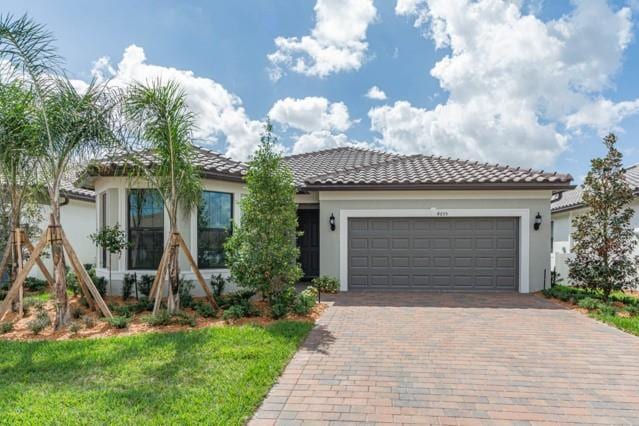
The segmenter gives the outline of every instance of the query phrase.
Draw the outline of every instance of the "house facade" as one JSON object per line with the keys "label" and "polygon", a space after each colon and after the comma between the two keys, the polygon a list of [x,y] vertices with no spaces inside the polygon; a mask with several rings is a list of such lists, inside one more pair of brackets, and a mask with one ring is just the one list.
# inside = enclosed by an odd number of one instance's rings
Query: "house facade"
{"label": "house facade", "polygon": [[[567,175],[421,155],[406,156],[351,147],[344,147],[284,157],[284,161],[292,170],[297,188],[298,222],[303,235],[297,240],[301,253],[300,260],[305,276],[329,275],[339,279],[342,291],[518,291],[524,293],[540,290],[549,285],[550,263],[550,200],[554,193],[571,188],[571,177]],[[112,259],[115,289],[126,273],[154,274],[168,236],[168,221],[160,199],[144,181],[118,176],[118,162],[103,162],[98,169],[83,179],[83,185],[96,193],[97,226],[120,224],[127,232],[132,246],[121,257]],[[224,263],[223,244],[233,222],[242,223],[239,201],[246,191],[243,178],[247,166],[203,149],[197,149],[196,163],[202,171],[203,193],[200,207],[181,214],[179,228],[206,279],[218,273],[229,275]],[[98,273],[106,276],[106,253],[97,253]],[[182,272],[186,279],[195,278],[182,257]]]}
{"label": "house facade", "polygon": [[[572,257],[571,251],[574,244],[572,236],[574,229],[572,222],[575,217],[586,212],[587,208],[583,202],[582,197],[583,190],[581,186],[571,190],[556,194],[551,204],[552,224],[551,247],[552,245],[551,260],[551,267],[558,275],[563,284],[569,284],[567,260]],[[639,165],[635,165],[626,169],[626,178],[631,186],[635,194],[635,198],[630,206],[635,212],[631,220],[631,226],[634,228],[635,234],[639,239]],[[639,245],[635,250],[635,255],[639,255]]]}

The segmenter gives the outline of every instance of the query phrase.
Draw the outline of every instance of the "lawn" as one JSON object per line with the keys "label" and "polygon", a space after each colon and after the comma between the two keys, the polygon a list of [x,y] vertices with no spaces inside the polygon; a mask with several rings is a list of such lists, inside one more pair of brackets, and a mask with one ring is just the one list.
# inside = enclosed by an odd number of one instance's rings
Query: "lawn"
{"label": "lawn", "polygon": [[242,424],[250,417],[313,325],[305,322],[283,321],[267,326],[218,327],[175,333],[153,333],[124,337],[59,341],[22,342],[0,341],[0,424],[49,424],[53,423],[76,424]]}
{"label": "lawn", "polygon": [[558,285],[544,291],[545,296],[556,298],[575,305],[587,310],[590,316],[632,334],[639,336],[639,297],[619,291],[611,293],[608,303],[603,300],[603,295],[599,292],[594,292],[579,288]]}

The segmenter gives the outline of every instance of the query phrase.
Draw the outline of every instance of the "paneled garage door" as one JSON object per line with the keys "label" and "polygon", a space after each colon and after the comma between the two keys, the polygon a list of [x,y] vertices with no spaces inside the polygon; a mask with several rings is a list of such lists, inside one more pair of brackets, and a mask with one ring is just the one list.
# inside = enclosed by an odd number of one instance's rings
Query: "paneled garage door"
{"label": "paneled garage door", "polygon": [[518,289],[518,218],[477,218],[348,218],[348,288],[355,291],[360,290],[384,291],[397,290],[432,291],[493,291]]}

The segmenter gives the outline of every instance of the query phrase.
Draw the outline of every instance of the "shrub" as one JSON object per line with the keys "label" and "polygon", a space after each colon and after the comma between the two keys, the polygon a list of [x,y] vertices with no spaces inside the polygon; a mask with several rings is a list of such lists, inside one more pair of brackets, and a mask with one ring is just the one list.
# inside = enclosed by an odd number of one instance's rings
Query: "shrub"
{"label": "shrub", "polygon": [[222,294],[226,285],[227,281],[221,274],[219,274],[215,276],[212,275],[210,279],[210,285],[212,289],[212,291],[215,297],[220,297]]}
{"label": "shrub", "polygon": [[217,316],[217,312],[215,308],[214,308],[208,303],[199,301],[194,304],[194,308],[198,315],[199,315],[206,318],[214,318]]}
{"label": "shrub", "polygon": [[89,276],[96,287],[101,296],[105,297],[107,288],[107,282],[106,278],[97,276],[96,270],[94,265],[90,265],[90,267],[87,271]]}
{"label": "shrub", "polygon": [[241,290],[243,291],[231,292],[227,293],[216,300],[220,308],[225,309],[233,305],[237,305],[250,306],[250,300],[255,294],[255,292],[251,290]]}
{"label": "shrub", "polygon": [[137,279],[137,275],[138,274],[135,273],[131,274],[125,274],[124,277],[122,287],[122,296],[125,301],[131,296],[134,286],[136,286]]}
{"label": "shrub", "polygon": [[36,335],[38,334],[51,324],[50,316],[44,311],[42,311],[37,314],[37,316],[27,324],[28,328]]}
{"label": "shrub", "polygon": [[131,319],[129,317],[121,316],[114,316],[111,318],[107,318],[106,321],[113,327],[119,329],[123,329],[128,327],[130,323]]}
{"label": "shrub", "polygon": [[94,327],[95,325],[95,321],[93,317],[86,315],[82,317],[82,321],[85,327],[85,328],[90,329]]}
{"label": "shrub", "polygon": [[598,300],[590,297],[585,297],[578,302],[578,306],[585,309],[591,310],[598,309],[602,303]]}
{"label": "shrub", "polygon": [[81,294],[81,290],[80,288],[79,281],[75,273],[69,270],[67,270],[66,278],[67,282],[67,286],[72,292],[74,296]]}
{"label": "shrub", "polygon": [[143,296],[148,298],[152,287],[155,276],[145,274],[141,276],[138,284],[138,288],[140,292]]}
{"label": "shrub", "polygon": [[315,295],[311,292],[305,290],[298,295],[294,304],[293,305],[293,312],[299,315],[307,315],[310,311],[316,304],[316,299]]}
{"label": "shrub", "polygon": [[196,318],[183,312],[180,312],[175,315],[175,320],[177,324],[183,325],[187,325],[191,327],[195,327],[197,324]]}
{"label": "shrub", "polygon": [[233,305],[224,311],[222,318],[227,321],[244,317],[246,315],[246,311],[244,307],[240,305]]}
{"label": "shrub", "polygon": [[626,305],[625,307],[625,311],[629,313],[631,316],[635,316],[639,315],[639,306],[631,305]]}
{"label": "shrub", "polygon": [[179,282],[179,290],[180,306],[183,308],[188,308],[193,306],[194,300],[192,296],[191,291],[193,290],[194,286],[193,282],[189,280],[186,280],[182,277],[180,277]]}
{"label": "shrub", "polygon": [[165,326],[171,324],[171,315],[165,310],[160,310],[157,314],[145,316],[142,320],[146,323],[151,326]]}
{"label": "shrub", "polygon": [[273,318],[278,319],[285,317],[288,314],[289,310],[289,305],[287,305],[283,303],[274,303],[271,307],[271,314]]}
{"label": "shrub", "polygon": [[84,308],[83,308],[80,306],[72,306],[70,310],[71,317],[74,319],[78,319],[82,317],[82,316],[85,312]]}
{"label": "shrub", "polygon": [[5,322],[0,324],[0,334],[5,334],[13,330],[13,325],[15,325],[11,322]]}
{"label": "shrub", "polygon": [[69,331],[74,334],[77,334],[81,328],[81,324],[78,322],[72,322],[69,327]]}
{"label": "shrub", "polygon": [[602,315],[609,316],[615,316],[617,312],[616,308],[614,306],[607,304],[603,304],[599,307],[599,311]]}
{"label": "shrub", "polygon": [[324,275],[313,279],[311,283],[314,287],[318,289],[319,292],[328,293],[338,293],[340,287],[339,280],[333,277]]}
{"label": "shrub", "polygon": [[130,317],[134,314],[134,309],[132,309],[131,305],[109,305],[109,309],[113,312],[112,313],[119,316]]}
{"label": "shrub", "polygon": [[40,292],[48,287],[48,283],[46,280],[40,279],[33,277],[27,277],[24,282],[24,287],[28,290],[34,292]]}

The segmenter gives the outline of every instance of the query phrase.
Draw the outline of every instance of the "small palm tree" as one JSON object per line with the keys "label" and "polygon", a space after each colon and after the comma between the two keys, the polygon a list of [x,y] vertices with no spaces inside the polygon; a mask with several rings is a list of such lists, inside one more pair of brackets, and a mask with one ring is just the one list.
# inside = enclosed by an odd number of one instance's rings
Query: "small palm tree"
{"label": "small palm tree", "polygon": [[[116,102],[106,86],[93,83],[80,93],[66,77],[60,65],[62,61],[56,52],[51,34],[41,25],[36,23],[26,16],[16,19],[9,15],[0,18],[0,60],[7,64],[14,79],[25,83],[34,95],[33,103],[39,131],[36,137],[37,144],[28,152],[36,161],[48,193],[51,211],[50,226],[60,227],[60,189],[62,181],[69,171],[84,164],[102,150],[113,146],[117,139],[112,136],[112,116]],[[65,262],[62,244],[56,239],[51,241],[51,251],[54,268],[56,311],[55,329],[69,321]]]}
{"label": "small palm tree", "polygon": [[[131,160],[137,163],[134,173],[145,178],[151,187],[157,190],[164,203],[169,220],[170,236],[178,233],[178,215],[180,211],[189,211],[199,203],[201,196],[201,173],[194,165],[195,150],[192,144],[192,134],[194,127],[194,116],[187,106],[185,93],[178,84],[172,81],[163,83],[160,79],[146,84],[134,83],[127,92],[124,110],[127,121],[133,130],[135,151],[130,156]],[[173,243],[170,247],[168,262],[170,288],[168,303],[168,310],[172,313],[180,309],[179,292],[179,281],[180,270],[178,260],[177,246]]]}

